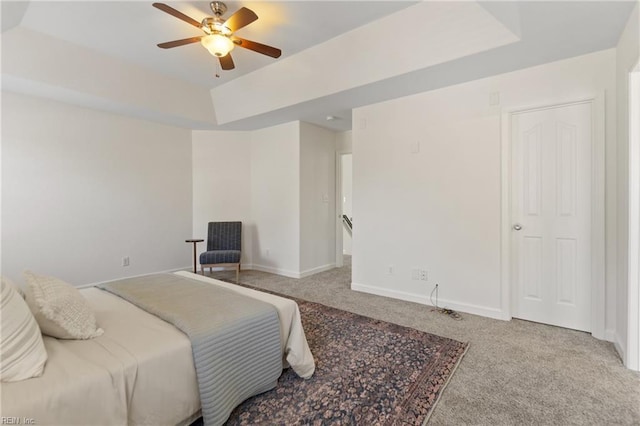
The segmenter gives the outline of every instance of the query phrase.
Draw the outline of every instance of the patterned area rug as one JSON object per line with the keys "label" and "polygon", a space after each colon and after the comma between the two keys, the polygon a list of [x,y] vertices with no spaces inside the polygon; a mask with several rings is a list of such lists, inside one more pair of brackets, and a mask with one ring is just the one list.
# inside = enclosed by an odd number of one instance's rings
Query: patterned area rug
{"label": "patterned area rug", "polygon": [[369,318],[308,301],[296,300],[300,308],[305,333],[316,363],[315,375],[309,380],[300,379],[290,368],[284,371],[275,389],[247,400],[232,413],[226,425],[420,425],[426,422],[445,387],[468,348],[468,344],[401,326]]}

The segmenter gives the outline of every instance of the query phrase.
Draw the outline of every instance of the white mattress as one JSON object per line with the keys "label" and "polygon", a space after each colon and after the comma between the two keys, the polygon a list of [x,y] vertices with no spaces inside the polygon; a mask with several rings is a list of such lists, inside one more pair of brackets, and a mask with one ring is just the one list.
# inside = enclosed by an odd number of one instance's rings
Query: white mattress
{"label": "white mattress", "polygon": [[[196,417],[200,409],[199,394],[190,343],[187,337],[172,325],[144,311],[116,296],[95,288],[80,290],[93,308],[99,325],[105,332],[102,336],[89,340],[60,340],[45,336],[44,342],[49,357],[42,377],[0,385],[0,415],[4,416],[34,419],[36,424],[77,425],[121,425],[128,424],[173,425],[188,422]],[[300,377],[308,378],[314,373],[315,365],[302,328],[298,306],[293,301],[185,272],[175,274],[198,279],[228,288],[274,305],[278,311],[281,327],[284,359]]]}

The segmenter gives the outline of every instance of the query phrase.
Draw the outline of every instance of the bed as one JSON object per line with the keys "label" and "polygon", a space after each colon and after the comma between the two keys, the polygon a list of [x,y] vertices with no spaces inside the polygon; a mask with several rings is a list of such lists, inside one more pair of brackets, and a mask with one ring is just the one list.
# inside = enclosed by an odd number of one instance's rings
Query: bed
{"label": "bed", "polygon": [[[1,416],[32,420],[37,424],[90,425],[119,425],[130,424],[167,425],[188,424],[199,417],[201,412],[200,395],[190,339],[174,326],[113,294],[97,288],[88,288],[80,291],[94,309],[98,323],[104,330],[104,335],[88,340],[61,340],[45,336],[44,343],[49,357],[42,377],[1,384]],[[315,365],[304,335],[297,304],[291,300],[186,272],[176,272],[175,276],[187,282],[193,280],[209,284],[255,300],[263,301],[275,307],[280,325],[281,358],[284,366],[293,368],[301,378],[310,378],[314,371]]]}

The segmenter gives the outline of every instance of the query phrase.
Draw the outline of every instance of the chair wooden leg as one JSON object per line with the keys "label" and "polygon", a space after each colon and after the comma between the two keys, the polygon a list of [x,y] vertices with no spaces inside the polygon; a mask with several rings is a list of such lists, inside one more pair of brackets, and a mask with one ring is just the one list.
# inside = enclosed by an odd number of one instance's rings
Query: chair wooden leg
{"label": "chair wooden leg", "polygon": [[236,283],[239,284],[239,275],[240,269],[240,265],[239,263],[236,267]]}
{"label": "chair wooden leg", "polygon": [[201,273],[204,277],[204,267],[205,266],[201,265]]}

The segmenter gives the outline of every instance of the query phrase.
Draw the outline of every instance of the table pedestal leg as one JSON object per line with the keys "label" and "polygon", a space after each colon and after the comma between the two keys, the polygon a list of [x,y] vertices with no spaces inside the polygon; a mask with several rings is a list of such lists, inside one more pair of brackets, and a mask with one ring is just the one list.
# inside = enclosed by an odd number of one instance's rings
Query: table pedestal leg
{"label": "table pedestal leg", "polygon": [[195,242],[193,242],[193,255],[194,269],[194,273],[197,273],[196,256],[196,247],[197,243]]}
{"label": "table pedestal leg", "polygon": [[197,274],[197,265],[196,258],[197,254],[196,247],[198,242],[202,242],[205,240],[201,239],[188,239],[184,241],[187,243],[192,243],[193,245],[193,272]]}

